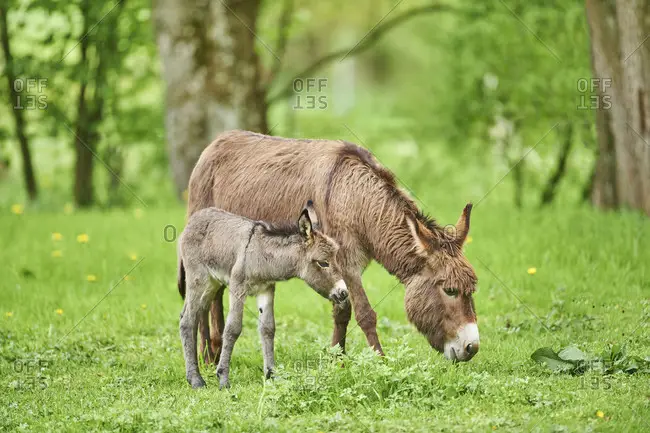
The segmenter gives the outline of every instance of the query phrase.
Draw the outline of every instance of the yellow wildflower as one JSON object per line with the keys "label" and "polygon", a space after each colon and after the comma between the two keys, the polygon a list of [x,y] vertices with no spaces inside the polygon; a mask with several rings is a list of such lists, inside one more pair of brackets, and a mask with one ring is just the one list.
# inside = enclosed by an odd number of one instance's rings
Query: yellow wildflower
{"label": "yellow wildflower", "polygon": [[55,313],[59,315],[63,315],[63,310],[60,308],[59,308],[55,310]]}
{"label": "yellow wildflower", "polygon": [[603,419],[605,415],[603,411],[599,410],[595,412],[597,417]]}
{"label": "yellow wildflower", "polygon": [[138,258],[137,254],[133,253],[132,252],[129,256],[130,260],[133,261],[137,261],[138,259]]}
{"label": "yellow wildflower", "polygon": [[468,235],[465,240],[465,244],[468,244],[472,242],[473,240],[472,236],[470,236]]}
{"label": "yellow wildflower", "polygon": [[13,317],[13,312],[11,311],[7,311],[5,314],[6,318],[7,316],[8,318]]}
{"label": "yellow wildflower", "polygon": [[93,274],[89,274],[89,276],[88,274],[86,278],[87,280],[87,281],[91,282],[95,282],[97,279],[97,277]]}
{"label": "yellow wildflower", "polygon": [[125,281],[130,281],[134,278],[129,275],[126,275],[124,278]]}
{"label": "yellow wildflower", "polygon": [[86,243],[89,241],[89,237],[86,233],[77,235],[77,239],[76,237],[78,243]]}
{"label": "yellow wildflower", "polygon": [[529,269],[528,267],[527,273],[530,275],[535,275],[537,271],[538,270],[534,267],[530,267]]}
{"label": "yellow wildflower", "polygon": [[17,215],[19,215],[23,214],[24,210],[24,206],[21,204],[13,204],[11,207],[11,212]]}
{"label": "yellow wildflower", "polygon": [[147,307],[147,305],[145,304],[141,304],[141,308],[144,309],[148,308]]}
{"label": "yellow wildflower", "polygon": [[53,241],[59,241],[63,239],[63,237],[61,233],[56,232],[52,233],[52,237],[51,235]]}
{"label": "yellow wildflower", "polygon": [[62,257],[62,251],[60,250],[56,250],[52,251],[51,255],[53,258],[57,258]]}

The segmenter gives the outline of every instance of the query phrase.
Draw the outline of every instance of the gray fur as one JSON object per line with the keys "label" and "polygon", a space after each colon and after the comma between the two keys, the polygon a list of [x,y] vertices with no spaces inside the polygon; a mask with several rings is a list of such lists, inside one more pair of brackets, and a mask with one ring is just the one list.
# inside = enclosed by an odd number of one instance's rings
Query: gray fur
{"label": "gray fur", "polygon": [[[217,371],[221,387],[229,386],[229,368],[233,347],[241,332],[245,298],[250,295],[258,298],[259,323],[258,327],[262,343],[265,377],[270,378],[274,367],[274,344],[275,326],[273,302],[276,282],[298,277],[304,280],[318,293],[337,303],[347,302],[348,293],[336,260],[338,246],[335,241],[320,231],[316,214],[312,204],[309,202],[301,214],[297,225],[279,228],[262,221],[254,221],[213,207],[200,210],[191,216],[178,244],[179,269],[184,268],[184,279],[179,274],[179,281],[186,286],[185,301],[180,321],[180,334],[183,345],[187,379],[193,388],[206,386],[199,372],[197,357],[197,328],[200,318],[205,325],[210,304],[224,285],[228,285],[230,293],[230,307],[223,332],[222,349]],[[324,268],[317,262],[327,262],[330,266]]]}

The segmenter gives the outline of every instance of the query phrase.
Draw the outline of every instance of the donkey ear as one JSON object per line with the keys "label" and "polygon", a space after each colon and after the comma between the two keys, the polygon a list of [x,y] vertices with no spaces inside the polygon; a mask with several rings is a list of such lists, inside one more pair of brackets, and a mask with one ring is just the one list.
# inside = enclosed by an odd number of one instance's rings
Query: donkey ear
{"label": "donkey ear", "polygon": [[308,208],[304,208],[299,218],[298,223],[300,233],[304,241],[308,243],[313,240],[313,225]]}
{"label": "donkey ear", "polygon": [[469,232],[470,226],[470,218],[471,212],[473,205],[472,203],[468,203],[463,210],[456,224],[456,237],[455,242],[461,246],[463,245],[467,236]]}
{"label": "donkey ear", "polygon": [[407,218],[407,222],[413,238],[415,245],[416,252],[421,255],[426,255],[436,249],[436,244],[433,235],[426,226],[416,219]]}

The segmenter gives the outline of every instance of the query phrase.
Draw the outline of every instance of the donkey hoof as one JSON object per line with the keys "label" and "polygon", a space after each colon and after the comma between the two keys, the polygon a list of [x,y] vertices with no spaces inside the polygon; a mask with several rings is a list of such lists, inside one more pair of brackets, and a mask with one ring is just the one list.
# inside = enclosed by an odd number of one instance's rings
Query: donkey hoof
{"label": "donkey hoof", "polygon": [[267,370],[266,368],[265,378],[268,380],[273,378],[273,370],[272,368],[268,368]]}
{"label": "donkey hoof", "polygon": [[221,390],[230,388],[230,383],[228,379],[221,379],[219,385],[219,389]]}

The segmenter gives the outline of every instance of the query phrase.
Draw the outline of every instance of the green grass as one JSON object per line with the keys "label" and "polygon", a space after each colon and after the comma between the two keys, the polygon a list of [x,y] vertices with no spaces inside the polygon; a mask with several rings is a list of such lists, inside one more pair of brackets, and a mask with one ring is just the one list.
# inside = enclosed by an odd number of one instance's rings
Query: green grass
{"label": "green grass", "polygon": [[[451,364],[438,355],[405,320],[402,285],[390,292],[396,281],[375,263],[364,274],[365,289],[379,316],[379,334],[387,356],[379,359],[367,349],[363,334],[352,320],[343,366],[328,351],[331,323],[329,304],[296,280],[279,286],[276,304],[278,378],[264,383],[255,314],[245,314],[244,331],[234,350],[230,390],[219,391],[213,369],[203,369],[208,388],[194,392],[186,383],[178,329],[181,301],[175,286],[175,244],[163,240],[165,225],[183,226],[183,209],[145,209],[138,218],[133,210],[66,214],[26,212],[20,216],[3,209],[0,257],[3,272],[0,299],[0,430],[49,431],[351,431],[635,431],[650,431],[650,378],[645,374],[603,376],[592,372],[582,376],[553,373],[530,361],[530,354],[540,346],[563,347],[573,343],[586,352],[599,353],[613,344],[625,344],[629,354],[650,356],[650,275],[649,220],[632,214],[599,213],[591,209],[518,211],[494,206],[489,200],[475,209],[467,255],[480,277],[476,298],[482,351],[469,363]],[[456,206],[429,210],[444,221],[455,220]],[[85,232],[90,242],[80,245],[75,237]],[[137,264],[130,255],[144,260],[121,282],[122,277]],[[63,240],[52,241],[52,232],[62,233]],[[526,273],[529,267],[537,267],[536,275]],[[62,257],[52,257],[53,250],[61,250]],[[253,299],[248,310],[255,311]]]}

